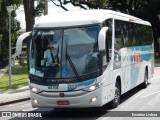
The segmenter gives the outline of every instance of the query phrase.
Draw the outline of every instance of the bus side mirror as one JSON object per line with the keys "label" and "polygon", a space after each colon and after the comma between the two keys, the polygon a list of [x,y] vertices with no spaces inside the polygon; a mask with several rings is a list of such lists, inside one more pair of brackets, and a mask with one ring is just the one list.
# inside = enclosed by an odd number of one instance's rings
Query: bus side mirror
{"label": "bus side mirror", "polygon": [[106,43],[105,45],[106,41],[105,43],[106,39],[106,35],[108,28],[109,27],[103,27],[100,31],[98,37],[98,46],[100,51],[106,50],[105,49],[105,47]]}

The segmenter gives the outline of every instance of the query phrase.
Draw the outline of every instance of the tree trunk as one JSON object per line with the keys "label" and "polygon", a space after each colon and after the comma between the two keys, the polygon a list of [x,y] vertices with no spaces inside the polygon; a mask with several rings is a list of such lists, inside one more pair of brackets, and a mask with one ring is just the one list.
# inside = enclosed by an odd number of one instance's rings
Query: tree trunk
{"label": "tree trunk", "polygon": [[44,7],[44,15],[47,15],[48,13],[48,2],[49,1],[45,0]]}
{"label": "tree trunk", "polygon": [[35,22],[35,18],[34,5],[34,0],[23,0],[25,14],[26,26],[26,32],[31,31]]}

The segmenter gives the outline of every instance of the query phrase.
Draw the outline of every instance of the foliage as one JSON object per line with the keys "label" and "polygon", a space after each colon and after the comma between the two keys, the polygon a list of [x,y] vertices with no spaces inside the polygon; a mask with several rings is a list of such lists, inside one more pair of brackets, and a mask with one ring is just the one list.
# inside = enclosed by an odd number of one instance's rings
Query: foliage
{"label": "foliage", "polygon": [[39,0],[38,4],[35,9],[35,16],[41,16],[44,12],[44,0]]}
{"label": "foliage", "polygon": [[104,8],[107,3],[108,0],[49,0],[52,1],[53,4],[60,7],[65,10],[68,11],[68,9],[63,5],[71,4],[76,7],[79,7],[83,9],[94,9],[92,8],[96,9],[100,8]]}
{"label": "foliage", "polygon": [[12,35],[11,37],[12,41],[10,42],[12,42],[12,46],[15,46],[15,42],[17,38],[17,32],[20,28],[20,24],[18,20],[17,22],[16,18],[15,20],[16,14],[15,10],[19,7],[22,2],[22,0],[0,0],[0,7],[1,5],[0,9],[1,7],[0,12],[0,32],[1,36],[0,43],[0,55],[2,55],[4,59],[6,59],[8,55],[9,43],[9,35],[8,30],[9,22],[8,13],[6,9],[6,6],[13,5],[14,7],[14,9],[11,14],[11,31]]}
{"label": "foliage", "polygon": [[[2,34],[0,34],[0,44],[1,44],[2,38]],[[1,52],[1,46],[0,47],[0,54]]]}
{"label": "foliage", "polygon": [[[112,10],[117,11],[128,14],[138,17],[144,20],[149,21],[152,25],[153,33],[155,48],[155,54],[158,53],[160,58],[160,50],[156,39],[160,37],[160,24],[158,16],[160,13],[160,0],[63,0],[57,0],[58,1],[64,4],[59,6],[62,7],[62,6],[67,4],[70,3],[74,6],[78,6],[84,9],[108,9]],[[56,0],[52,0],[52,1],[56,1]]]}
{"label": "foliage", "polygon": [[155,63],[160,63],[160,59],[155,59]]}
{"label": "foliage", "polygon": [[[148,21],[152,23],[154,33],[155,45],[156,51],[160,52],[159,47],[157,47],[158,44],[156,39],[159,37],[160,37],[160,32],[159,34],[160,28],[160,23],[158,18],[157,15],[160,14],[160,8],[159,3],[160,5],[160,0],[50,0],[54,5],[58,6],[67,11],[69,10],[64,6],[71,3],[73,6],[77,6],[82,8],[83,9],[109,9],[125,13],[141,18]],[[34,0],[6,0],[6,3],[10,5],[14,3],[17,7],[18,6],[23,2],[24,7],[25,11],[26,25],[27,26],[26,31],[31,31],[34,23],[35,22],[34,19],[35,16],[39,16],[43,14],[45,10],[43,9],[46,9],[45,6],[47,0],[39,0],[37,7],[34,10]],[[3,18],[2,23],[5,23],[5,26],[7,26],[7,22],[6,18]],[[4,28],[3,26],[3,32],[6,32],[7,31],[6,27]],[[5,0],[0,0],[0,4],[4,2]],[[6,39],[8,38],[4,38],[2,39]],[[2,5],[1,9],[3,7]],[[1,31],[0,34],[2,34]]]}

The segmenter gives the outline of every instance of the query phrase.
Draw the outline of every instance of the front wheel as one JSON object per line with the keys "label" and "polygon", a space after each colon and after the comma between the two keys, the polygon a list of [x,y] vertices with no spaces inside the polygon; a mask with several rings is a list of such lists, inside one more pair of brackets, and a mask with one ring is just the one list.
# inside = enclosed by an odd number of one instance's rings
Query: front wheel
{"label": "front wheel", "polygon": [[116,108],[120,103],[120,97],[121,95],[120,92],[121,94],[120,89],[120,84],[119,86],[118,82],[116,82],[115,89],[115,96],[113,100],[112,100],[110,104],[112,106],[110,107]]}
{"label": "front wheel", "polygon": [[148,73],[149,72],[145,71],[144,78],[144,82],[142,83],[142,87],[145,88],[147,88],[148,84]]}

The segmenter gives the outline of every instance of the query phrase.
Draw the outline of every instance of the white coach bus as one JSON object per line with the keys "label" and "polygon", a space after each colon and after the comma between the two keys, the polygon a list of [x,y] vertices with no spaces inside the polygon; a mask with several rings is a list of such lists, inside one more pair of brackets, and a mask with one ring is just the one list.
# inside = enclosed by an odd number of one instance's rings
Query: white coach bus
{"label": "white coach bus", "polygon": [[100,107],[110,102],[113,107],[117,107],[120,103],[120,96],[140,84],[144,87],[147,87],[149,79],[153,76],[154,68],[154,50],[152,32],[152,28],[150,23],[141,19],[128,15],[122,13],[109,10],[82,10],[80,11],[74,11],[58,13],[53,15],[48,15],[43,17],[34,25],[32,33],[32,38],[30,46],[29,61],[29,82],[31,103],[33,107],[42,107],[65,108]]}

